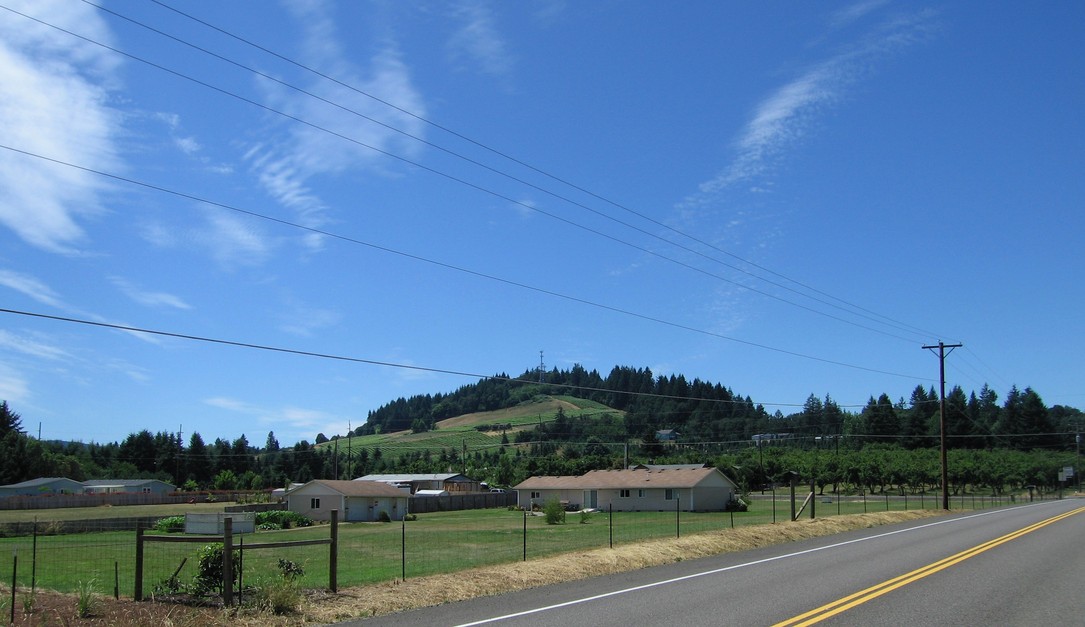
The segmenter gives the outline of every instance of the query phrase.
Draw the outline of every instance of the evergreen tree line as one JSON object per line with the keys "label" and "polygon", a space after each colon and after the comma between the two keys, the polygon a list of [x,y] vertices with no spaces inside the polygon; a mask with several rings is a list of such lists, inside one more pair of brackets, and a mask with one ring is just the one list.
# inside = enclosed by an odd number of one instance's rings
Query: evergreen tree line
{"label": "evergreen tree line", "polygon": [[[337,445],[316,447],[305,440],[282,448],[271,431],[262,447],[251,445],[244,434],[233,440],[218,438],[209,444],[196,432],[185,443],[177,433],[141,431],[111,444],[42,442],[26,436],[20,417],[0,402],[0,485],[46,476],[65,476],[76,480],[158,478],[188,489],[267,489],[318,478],[352,478],[376,472],[462,472],[497,485],[509,485],[534,474],[578,474],[596,468],[619,468],[631,458],[644,461],[673,459],[728,464],[723,456],[745,450],[778,450],[772,447],[753,447],[754,436],[768,434],[786,450],[814,450],[825,447],[848,453],[880,447],[927,454],[938,445],[939,403],[935,390],[917,386],[907,401],[881,394],[857,412],[842,408],[831,398],[811,395],[799,412],[769,414],[763,407],[723,386],[677,375],[655,376],[646,368],[616,367],[605,377],[576,365],[571,370],[529,371],[514,379],[503,374],[464,386],[452,393],[401,398],[370,413],[366,422],[353,435],[409,429],[427,430],[446,417],[511,407],[544,395],[564,395],[591,400],[621,411],[568,416],[560,410],[555,419],[515,434],[515,445],[469,452],[465,457],[457,450],[385,454],[379,449],[337,453]],[[954,387],[946,398],[946,430],[952,450],[1074,451],[1085,416],[1077,409],[1060,406],[1047,408],[1035,390],[1011,388],[1004,402],[986,385],[976,394]],[[655,433],[668,428],[678,432],[677,443],[659,443]],[[771,473],[746,478],[757,484],[772,479]],[[315,443],[331,441],[319,433]]]}
{"label": "evergreen tree line", "polygon": [[[591,400],[626,413],[623,421],[599,424],[593,419],[564,419],[558,424],[547,424],[517,435],[518,442],[545,440],[584,441],[593,435],[607,441],[653,441],[658,430],[672,429],[678,431],[684,443],[749,441],[756,433],[802,437],[848,436],[874,443],[896,443],[909,450],[933,445],[941,430],[938,392],[917,385],[909,399],[893,401],[886,393],[871,397],[865,407],[856,412],[842,408],[830,397],[809,396],[801,411],[785,415],[779,411],[769,414],[764,407],[722,385],[696,379],[689,381],[683,375],[654,376],[650,369],[615,366],[606,378],[577,364],[569,370],[529,371],[515,378],[502,374],[464,386],[452,393],[401,398],[369,413],[366,423],[355,430],[355,435],[435,428],[436,422],[453,416],[512,407],[541,395],[564,395]],[[1006,448],[1018,450],[1074,446],[1074,435],[1085,423],[1081,410],[1057,405],[1048,409],[1034,389],[1012,387],[1003,403],[986,384],[980,391],[967,394],[957,385],[946,396],[946,432],[955,448]]]}

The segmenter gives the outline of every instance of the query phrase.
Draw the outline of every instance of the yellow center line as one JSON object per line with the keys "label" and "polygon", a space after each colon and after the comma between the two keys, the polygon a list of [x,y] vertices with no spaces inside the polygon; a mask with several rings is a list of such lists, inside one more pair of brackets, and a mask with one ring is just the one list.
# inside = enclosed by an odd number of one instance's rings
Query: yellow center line
{"label": "yellow center line", "polygon": [[822,621],[901,587],[947,568],[988,550],[1071,516],[1085,511],[1084,506],[1034,524],[981,544],[923,567],[852,594],[774,625],[773,627],[802,627]]}

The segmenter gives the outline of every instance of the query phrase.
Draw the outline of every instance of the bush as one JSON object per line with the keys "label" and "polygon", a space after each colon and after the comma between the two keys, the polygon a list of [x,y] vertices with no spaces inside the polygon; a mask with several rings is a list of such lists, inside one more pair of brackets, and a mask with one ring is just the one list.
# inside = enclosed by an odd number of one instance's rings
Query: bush
{"label": "bush", "polygon": [[[213,543],[205,546],[197,551],[198,562],[197,573],[194,578],[193,586],[195,594],[206,594],[212,592],[221,592],[223,587],[224,546],[220,543]],[[237,587],[240,582],[240,567],[241,553],[240,549],[234,549],[232,553],[234,567],[233,572],[234,586]]]}
{"label": "bush", "polygon": [[156,521],[153,528],[157,531],[164,532],[180,532],[184,531],[185,523],[185,516],[181,515],[176,516],[172,516],[160,519]]}
{"label": "bush", "polygon": [[580,518],[580,523],[585,524],[589,523],[591,518],[591,513],[586,510],[582,510],[579,512]]}
{"label": "bush", "polygon": [[562,524],[565,522],[566,514],[565,510],[561,503],[556,499],[550,499],[544,504],[543,509],[546,523],[551,525]]}
{"label": "bush", "polygon": [[387,512],[383,510],[379,512],[378,519],[380,522],[389,523],[391,522],[391,518]]}
{"label": "bush", "polygon": [[80,618],[87,618],[93,615],[96,603],[96,598],[95,581],[92,579],[86,582],[82,581],[78,581],[77,616]]}
{"label": "bush", "polygon": [[744,512],[748,511],[748,504],[743,500],[739,498],[733,498],[726,504],[724,511],[729,512]]}
{"label": "bush", "polygon": [[305,516],[295,512],[287,510],[274,510],[272,511],[260,512],[256,513],[255,522],[258,528],[264,529],[263,525],[276,525],[268,529],[288,529],[292,527],[308,527],[313,524],[312,520]]}
{"label": "bush", "polygon": [[260,610],[266,611],[276,615],[285,615],[295,612],[300,604],[302,596],[297,584],[293,580],[283,579],[268,581],[259,585],[251,597],[253,606]]}
{"label": "bush", "polygon": [[416,521],[417,519],[417,514],[409,513],[405,515],[404,515],[403,519],[406,521]]}

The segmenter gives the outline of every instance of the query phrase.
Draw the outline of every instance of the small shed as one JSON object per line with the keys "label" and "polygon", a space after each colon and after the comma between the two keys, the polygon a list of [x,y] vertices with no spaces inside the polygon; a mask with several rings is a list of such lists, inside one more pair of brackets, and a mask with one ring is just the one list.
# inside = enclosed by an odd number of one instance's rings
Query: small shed
{"label": "small shed", "polygon": [[393,486],[379,482],[355,480],[351,481],[339,480],[315,480],[286,492],[287,508],[316,520],[329,520],[331,510],[339,510],[341,521],[356,522],[373,522],[381,520],[381,512],[387,514],[389,520],[401,520],[408,511],[409,495]]}

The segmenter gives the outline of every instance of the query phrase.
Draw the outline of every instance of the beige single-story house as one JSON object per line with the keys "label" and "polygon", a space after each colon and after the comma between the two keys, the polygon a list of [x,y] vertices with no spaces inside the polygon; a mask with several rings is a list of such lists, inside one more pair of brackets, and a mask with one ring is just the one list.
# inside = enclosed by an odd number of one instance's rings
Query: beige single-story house
{"label": "beige single-story house", "polygon": [[153,479],[121,480],[107,479],[89,480],[83,482],[85,493],[90,494],[141,493],[146,494],[166,495],[176,491],[175,486],[164,481]]}
{"label": "beige single-story house", "polygon": [[28,480],[22,482],[0,486],[0,497],[15,496],[34,496],[64,494],[80,494],[84,492],[84,484],[68,478],[40,478]]}
{"label": "beige single-story house", "polygon": [[356,522],[379,522],[381,512],[386,512],[390,520],[401,520],[408,511],[409,495],[393,486],[381,482],[354,480],[314,480],[286,492],[287,509],[317,520],[330,520],[332,510],[339,510],[339,521]]}
{"label": "beige single-story house", "polygon": [[410,494],[415,494],[420,490],[442,490],[453,494],[458,493],[481,492],[481,482],[469,478],[462,474],[456,473],[434,473],[432,474],[373,474],[364,476],[356,480],[381,482],[396,486]]}
{"label": "beige single-story house", "polygon": [[524,508],[540,507],[546,502],[553,499],[567,505],[587,509],[612,509],[616,511],[663,511],[679,509],[683,511],[724,511],[730,501],[736,497],[736,484],[716,468],[682,468],[607,470],[592,471],[580,476],[538,476],[530,478],[513,487],[517,492],[519,505]]}

